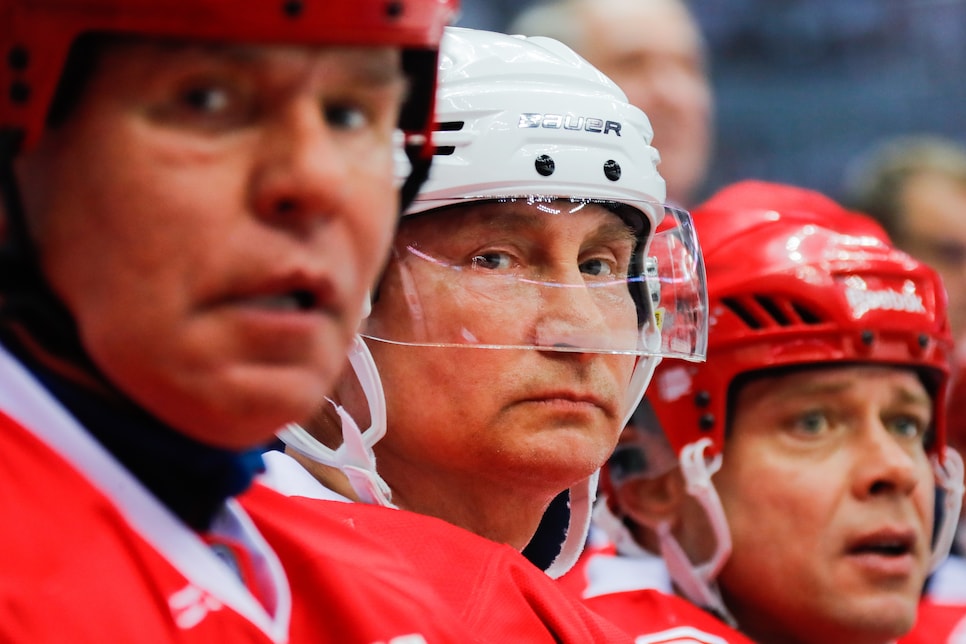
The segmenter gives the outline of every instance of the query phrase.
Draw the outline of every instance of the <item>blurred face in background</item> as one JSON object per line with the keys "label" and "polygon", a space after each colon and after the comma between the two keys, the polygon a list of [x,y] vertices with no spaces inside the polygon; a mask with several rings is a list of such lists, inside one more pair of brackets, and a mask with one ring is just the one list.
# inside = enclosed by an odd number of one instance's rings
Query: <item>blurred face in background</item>
{"label": "blurred face in background", "polygon": [[597,2],[586,2],[581,5],[582,22],[581,41],[574,43],[577,51],[621,87],[630,102],[646,113],[654,129],[654,145],[661,153],[660,172],[667,182],[668,201],[688,207],[705,178],[713,141],[713,101],[703,40],[696,23],[686,6],[676,0],[604,0]]}
{"label": "blurred face in background", "polygon": [[966,185],[946,175],[925,171],[908,179],[899,197],[902,211],[901,234],[897,236],[905,251],[934,268],[941,276],[949,297],[949,318],[954,337],[959,344],[966,340]]}

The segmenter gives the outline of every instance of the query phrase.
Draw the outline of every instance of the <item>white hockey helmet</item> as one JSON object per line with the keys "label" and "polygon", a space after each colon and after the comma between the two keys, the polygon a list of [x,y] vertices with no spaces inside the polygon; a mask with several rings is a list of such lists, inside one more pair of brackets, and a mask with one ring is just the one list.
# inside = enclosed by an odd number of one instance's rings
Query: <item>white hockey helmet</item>
{"label": "white hockey helmet", "polygon": [[[704,360],[707,314],[703,264],[688,213],[665,206],[665,183],[658,171],[659,153],[651,144],[653,132],[645,113],[629,103],[621,89],[571,49],[552,38],[515,36],[448,26],[441,45],[437,107],[433,138],[435,153],[429,179],[404,216],[411,217],[433,211],[434,216],[446,216],[439,210],[476,201],[514,202],[550,216],[565,216],[592,202],[620,215],[638,236],[638,247],[628,273],[605,287],[634,295],[638,311],[638,328],[629,332],[610,329],[610,337],[569,337],[564,350],[642,355],[625,408],[628,419],[643,393],[652,370],[662,356]],[[494,348],[528,346],[519,338],[500,337],[468,327],[454,339],[419,335],[414,327],[408,337],[389,336],[370,326],[362,334],[374,340],[437,346],[455,344]],[[430,307],[419,308],[419,283],[414,284],[412,315],[424,321],[434,315]],[[571,286],[532,279],[519,280],[535,291]],[[425,254],[413,252],[414,262],[426,261]],[[445,267],[445,261],[429,258],[437,266]]]}
{"label": "white hockey helmet", "polygon": [[[534,195],[607,199],[662,205],[666,194],[665,182],[658,172],[659,152],[650,145],[654,133],[644,112],[629,104],[621,89],[567,46],[551,38],[513,36],[453,27],[445,29],[441,53],[433,144],[435,148],[434,163],[439,163],[406,214],[415,214],[441,206],[441,201]],[[647,213],[655,227],[661,217],[661,209]]]}

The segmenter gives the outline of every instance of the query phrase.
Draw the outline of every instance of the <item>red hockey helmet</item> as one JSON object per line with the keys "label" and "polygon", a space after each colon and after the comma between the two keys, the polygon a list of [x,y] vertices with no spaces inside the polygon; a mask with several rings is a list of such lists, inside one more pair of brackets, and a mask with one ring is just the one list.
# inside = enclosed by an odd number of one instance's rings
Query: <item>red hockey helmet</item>
{"label": "red hockey helmet", "polygon": [[712,439],[711,453],[722,452],[727,416],[729,391],[740,376],[775,368],[836,363],[869,363],[910,367],[919,371],[933,394],[935,427],[930,449],[941,457],[945,439],[944,401],[952,343],[946,315],[946,292],[934,270],[895,249],[877,222],[847,210],[818,193],[794,187],[750,181],[729,186],[692,212],[705,259],[709,299],[709,338],[706,364],[665,361],[658,368],[647,394],[676,452],[705,437]]}
{"label": "red hockey helmet", "polygon": [[229,42],[322,45],[397,46],[404,51],[403,65],[411,77],[410,99],[399,124],[405,133],[423,135],[411,141],[421,157],[429,160],[432,150],[429,141],[436,72],[436,54],[444,26],[452,20],[459,0],[356,0],[348,3],[329,0],[257,0],[241,3],[231,0],[0,0],[0,130],[21,132],[21,148],[34,144],[41,131],[71,46],[82,35],[89,33],[125,34]]}

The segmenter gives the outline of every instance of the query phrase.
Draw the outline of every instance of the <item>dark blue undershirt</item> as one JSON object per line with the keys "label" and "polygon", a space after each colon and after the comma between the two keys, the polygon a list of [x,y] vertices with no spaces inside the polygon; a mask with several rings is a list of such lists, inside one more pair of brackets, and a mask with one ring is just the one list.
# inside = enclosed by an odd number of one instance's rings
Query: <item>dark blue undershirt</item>
{"label": "dark blue undershirt", "polygon": [[80,424],[169,509],[195,530],[207,531],[225,500],[242,492],[249,487],[255,475],[264,470],[262,449],[240,452],[209,446],[192,439],[166,425],[125,399],[119,401],[103,399],[36,364],[27,362],[26,366],[61,403],[73,414]]}

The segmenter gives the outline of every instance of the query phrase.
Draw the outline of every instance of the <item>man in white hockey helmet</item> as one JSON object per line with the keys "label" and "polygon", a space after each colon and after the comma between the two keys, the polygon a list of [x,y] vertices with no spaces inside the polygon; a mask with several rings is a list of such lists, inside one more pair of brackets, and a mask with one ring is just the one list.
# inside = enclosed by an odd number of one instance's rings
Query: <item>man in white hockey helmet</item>
{"label": "man in white hockey helmet", "polygon": [[433,174],[400,224],[389,265],[374,291],[372,309],[351,359],[353,368],[317,417],[303,427],[291,426],[281,433],[292,456],[269,455],[269,483],[291,494],[390,505],[437,517],[494,542],[522,550],[553,578],[567,570],[584,544],[598,469],[613,449],[626,418],[641,397],[654,367],[664,357],[702,360],[705,332],[703,267],[687,213],[666,207],[648,120],[611,81],[557,41],[450,28],[442,46]]}
{"label": "man in white hockey helmet", "polygon": [[[381,378],[360,377],[363,387],[385,389],[385,413],[375,405],[366,439],[378,456],[378,474],[349,479],[360,491],[334,484],[338,490],[438,516],[521,550],[527,545],[552,498],[569,488],[573,515],[580,517],[574,548],[580,547],[596,472],[613,448],[623,421],[643,392],[654,366],[663,355],[698,359],[704,347],[703,273],[686,213],[664,208],[664,189],[646,115],[626,102],[621,90],[569,49],[551,39],[527,39],[453,28],[446,33],[434,137],[436,169],[402,221],[387,268],[375,290],[358,351],[371,350]],[[361,395],[355,378],[345,378],[335,398],[355,419],[364,419],[373,397]],[[668,286],[692,297],[680,308],[655,306],[662,269]],[[287,432],[282,435],[309,466],[314,443],[303,433]],[[326,422],[315,422],[314,433],[331,443]]]}

